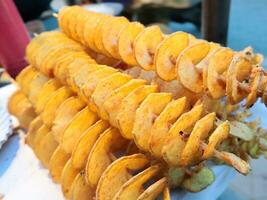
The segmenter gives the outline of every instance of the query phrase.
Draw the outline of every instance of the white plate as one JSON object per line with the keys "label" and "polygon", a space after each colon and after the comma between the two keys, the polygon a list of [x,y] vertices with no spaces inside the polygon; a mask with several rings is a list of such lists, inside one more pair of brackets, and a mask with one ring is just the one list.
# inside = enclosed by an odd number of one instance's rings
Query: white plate
{"label": "white plate", "polygon": [[2,146],[5,142],[6,142],[8,138],[12,133],[12,127],[11,118],[5,107],[1,104],[1,100],[0,102],[0,150]]}

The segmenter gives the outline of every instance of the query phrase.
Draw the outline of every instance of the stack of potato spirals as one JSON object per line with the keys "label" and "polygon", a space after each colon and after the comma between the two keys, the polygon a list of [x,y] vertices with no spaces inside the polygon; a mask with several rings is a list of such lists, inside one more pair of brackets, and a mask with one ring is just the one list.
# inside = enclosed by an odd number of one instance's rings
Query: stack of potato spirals
{"label": "stack of potato spirals", "polygon": [[[27,57],[31,65],[23,70],[17,78],[20,90],[11,97],[9,106],[12,113],[20,118],[20,107],[16,97],[20,96],[32,104],[37,116],[30,124],[26,142],[34,149],[37,156],[50,171],[54,180],[61,183],[63,191],[67,198],[76,199],[115,199],[155,199],[164,189],[164,198],[169,199],[168,186],[181,186],[192,191],[198,191],[204,188],[212,182],[214,178],[212,172],[200,162],[214,156],[233,166],[242,173],[246,174],[250,171],[248,164],[233,154],[226,152],[220,152],[215,149],[217,145],[229,136],[229,124],[225,122],[219,125],[214,125],[215,113],[205,113],[200,102],[191,109],[186,98],[173,99],[170,93],[158,92],[156,85],[147,85],[144,80],[134,78],[116,69],[103,65],[98,65],[85,51],[84,47],[74,42],[61,33],[57,32],[48,32],[40,35],[31,42],[27,49]],[[153,178],[154,182],[143,192],[143,185]],[[193,182],[205,181],[196,187]],[[208,178],[204,180],[199,180],[204,174]]]}

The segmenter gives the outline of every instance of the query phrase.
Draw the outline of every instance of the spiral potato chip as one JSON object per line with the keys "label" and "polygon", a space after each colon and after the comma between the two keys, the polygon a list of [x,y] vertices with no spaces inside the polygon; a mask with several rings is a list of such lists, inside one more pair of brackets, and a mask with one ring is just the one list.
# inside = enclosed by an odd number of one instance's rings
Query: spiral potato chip
{"label": "spiral potato chip", "polygon": [[110,20],[105,20],[102,26],[102,40],[104,47],[112,57],[117,58],[115,59],[120,59],[119,51],[118,49],[118,45],[119,35],[121,31],[129,22],[126,17],[119,17],[115,18],[110,18]]}
{"label": "spiral potato chip", "polygon": [[[151,130],[153,123],[155,119],[162,111],[172,99],[172,95],[169,93],[152,93],[147,96],[145,100],[141,103],[139,107],[136,111],[135,117],[135,121],[133,129],[133,134],[135,142],[140,149],[148,151],[149,149],[149,139],[151,134]],[[145,119],[146,123],[143,123]]]}
{"label": "spiral potato chip", "polygon": [[50,159],[49,164],[49,170],[52,178],[56,183],[60,183],[60,181],[63,169],[67,162],[70,158],[70,155],[65,152],[60,146],[58,146],[53,153]]}
{"label": "spiral potato chip", "polygon": [[73,97],[70,97],[60,104],[60,105],[56,111],[55,116],[55,118],[53,122],[52,128],[51,128],[57,141],[60,141],[63,136],[63,133],[71,120],[72,120],[74,116],[86,106],[84,102],[82,102],[79,98],[75,97],[71,96]]}
{"label": "spiral potato chip", "polygon": [[148,181],[154,176],[158,173],[160,168],[157,166],[151,166],[138,174],[132,177],[122,185],[120,190],[116,193],[116,196],[112,199],[120,200],[127,199],[131,200],[138,199],[138,198],[142,193],[143,189],[143,185]]}
{"label": "spiral potato chip", "polygon": [[99,137],[105,130],[109,128],[109,127],[108,123],[102,120],[100,120],[95,123],[95,124],[91,126],[85,131],[83,133],[79,140],[76,144],[74,149],[72,153],[72,158],[71,156],[72,163],[75,168],[80,169],[84,168],[86,164],[87,158],[93,147],[95,143]]}
{"label": "spiral potato chip", "polygon": [[148,164],[149,160],[142,154],[133,154],[135,155],[126,156],[113,162],[105,171],[101,177],[97,186],[96,193],[96,198],[103,200],[108,199],[112,199],[119,190],[123,185],[126,182],[130,179],[131,175],[129,172],[131,169],[131,171],[135,170],[139,170],[143,168]]}
{"label": "spiral potato chip", "polygon": [[144,27],[143,25],[137,22],[130,22],[122,29],[119,35],[118,45],[118,49],[121,59],[125,62],[130,65],[137,65],[137,62],[135,56],[134,49],[133,44],[134,46],[134,41],[138,34],[142,31],[143,31]]}
{"label": "spiral potato chip", "polygon": [[77,141],[84,131],[88,128],[98,120],[98,116],[94,113],[87,107],[86,107],[83,109],[74,116],[66,128],[65,129],[61,139],[60,137],[62,149],[63,148],[67,153],[72,153],[74,147]]}
{"label": "spiral potato chip", "polygon": [[143,69],[148,70],[154,69],[155,67],[153,63],[154,56],[156,52],[156,48],[159,43],[164,39],[164,35],[163,34],[158,26],[153,26],[145,28],[142,32],[139,33],[134,42],[134,49],[135,55],[137,62]]}
{"label": "spiral potato chip", "polygon": [[159,45],[156,52],[154,61],[157,74],[163,79],[168,81],[170,80],[174,80],[176,77],[176,65],[177,59],[181,52],[191,43],[195,40],[193,36],[183,32],[176,32],[166,37]]}
{"label": "spiral potato chip", "polygon": [[94,198],[95,193],[94,189],[89,186],[85,181],[84,172],[80,172],[75,178],[72,184],[70,191],[70,199],[77,200],[93,200]]}
{"label": "spiral potato chip", "polygon": [[44,108],[44,110],[41,114],[42,119],[47,126],[51,127],[52,125],[53,119],[54,121],[56,111],[61,103],[63,102],[72,95],[72,93],[69,89],[64,86],[57,90],[58,91],[53,92],[50,98],[47,102]]}

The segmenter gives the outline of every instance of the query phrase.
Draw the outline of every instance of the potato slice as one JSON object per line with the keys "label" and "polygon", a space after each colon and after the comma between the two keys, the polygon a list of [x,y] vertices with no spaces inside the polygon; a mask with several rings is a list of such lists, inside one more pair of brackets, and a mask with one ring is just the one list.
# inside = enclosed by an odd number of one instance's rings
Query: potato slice
{"label": "potato slice", "polygon": [[242,83],[251,73],[251,68],[252,66],[250,62],[246,59],[238,54],[236,54],[232,60],[232,61],[229,67],[228,67],[226,83],[226,89],[227,97],[230,103],[234,104],[238,103],[242,100],[248,95],[248,91],[243,89],[242,87]]}
{"label": "potato slice", "polygon": [[49,166],[49,162],[51,157],[53,153],[57,147],[58,146],[58,142],[55,140],[54,135],[52,131],[50,131],[50,132],[46,134],[42,140],[39,145],[40,145],[40,154],[39,156],[41,161],[46,168],[50,167]]}
{"label": "potato slice", "polygon": [[[43,68],[41,68],[43,60],[46,58],[47,58],[48,54],[56,48],[58,48],[59,43],[61,43],[67,41],[66,38],[62,37],[59,39],[55,39],[47,40],[47,43],[46,43],[39,48],[36,54],[36,55],[35,59],[33,63],[31,63],[38,71],[44,73],[45,75],[45,72]],[[53,45],[51,44],[52,42],[58,45]]]}
{"label": "potato slice", "polygon": [[171,200],[171,198],[170,191],[168,186],[166,186],[163,191],[163,200]]}
{"label": "potato slice", "polygon": [[93,33],[93,41],[96,48],[94,49],[98,52],[106,56],[111,57],[112,57],[109,53],[104,46],[103,39],[107,35],[103,35],[103,32],[104,26],[112,17],[113,16],[103,15],[102,15],[99,20],[96,27],[95,28],[92,33]]}
{"label": "potato slice", "polygon": [[155,67],[153,62],[154,60],[154,56],[156,52],[156,50],[161,41],[164,39],[164,35],[161,31],[159,26],[154,25],[144,29],[143,31],[139,33],[134,42],[134,49],[135,55],[137,62],[143,69],[148,70],[153,70]]}
{"label": "potato slice", "polygon": [[28,99],[30,100],[34,107],[35,107],[37,100],[38,94],[39,96],[40,91],[42,88],[48,81],[49,80],[48,77],[45,76],[40,73],[37,73],[36,75],[30,83],[30,87],[28,93]]}
{"label": "potato slice", "polygon": [[180,132],[180,131],[184,131],[189,128],[193,126],[200,118],[203,112],[203,105],[201,104],[199,105],[197,105],[194,107],[189,111],[188,112],[181,115],[178,120],[174,123],[169,132],[169,134],[176,134]]}
{"label": "potato slice", "polygon": [[85,52],[74,52],[70,51],[68,52],[67,52],[63,55],[59,57],[58,58],[56,63],[54,63],[53,72],[54,76],[63,84],[67,84],[66,79],[68,70],[67,66],[74,60],[74,56],[81,55],[81,54],[85,54]]}
{"label": "potato slice", "polygon": [[36,116],[36,114],[32,105],[23,93],[19,90],[18,90],[12,94],[9,100],[8,105],[8,110],[12,115],[16,116],[19,122],[21,127],[28,129],[28,127],[32,121],[33,121]]}
{"label": "potato slice", "polygon": [[72,184],[75,178],[78,174],[80,171],[76,169],[72,166],[71,160],[69,159],[63,169],[60,182],[61,184],[61,188],[64,195],[68,200],[71,196],[71,190]]}
{"label": "potato slice", "polygon": [[[104,172],[101,177],[97,186],[96,193],[96,198],[100,200],[114,199],[115,194],[119,191],[123,184],[127,182],[131,177],[132,176],[129,172],[131,169],[131,171],[135,170],[139,170],[145,167],[149,162],[149,160],[145,155],[141,154],[136,154],[129,156],[125,156],[115,161],[110,165],[108,167]],[[154,170],[154,174],[159,171],[157,167],[157,170]],[[133,196],[129,195],[127,199],[131,198]]]}
{"label": "potato slice", "polygon": [[138,64],[135,57],[133,45],[134,45],[134,41],[137,36],[140,32],[144,30],[144,25],[138,22],[130,22],[122,29],[119,35],[118,44],[118,48],[121,59],[126,63],[133,66]]}
{"label": "potato slice", "polygon": [[76,20],[75,20],[77,15],[82,12],[83,12],[83,8],[82,8],[79,6],[72,6],[72,8],[68,13],[66,16],[67,18],[66,27],[65,27],[67,30],[68,35],[72,38],[75,38],[74,33],[74,29],[73,31],[75,24]]}
{"label": "potato slice", "polygon": [[126,146],[127,140],[123,139],[118,130],[114,128],[109,128],[98,138],[89,155],[86,166],[86,181],[90,186],[95,187],[96,187],[99,180],[101,176],[105,170],[112,162],[113,161],[113,157],[112,153],[116,151],[119,151],[125,149],[127,145]]}
{"label": "potato slice", "polygon": [[104,109],[109,116],[109,121],[113,126],[119,128],[117,118],[118,112],[120,109],[120,107],[121,103],[126,96],[132,91],[137,88],[143,85],[147,82],[141,79],[133,79],[131,80],[125,84],[113,91],[110,96],[106,99],[103,105]]}
{"label": "potato slice", "polygon": [[35,58],[35,53],[37,53],[37,51],[36,50],[41,46],[39,45],[43,43],[43,33],[41,34],[37,37],[32,38],[30,43],[27,45],[25,54],[26,54],[25,56],[27,61],[29,62],[27,63],[33,63],[33,61]]}
{"label": "potato slice", "polygon": [[62,82],[62,84],[66,85],[67,83],[67,79],[69,75],[68,72],[68,67],[72,62],[76,62],[74,60],[79,58],[83,58],[87,57],[87,61],[89,64],[90,60],[89,58],[88,60],[88,55],[83,51],[79,52],[81,51],[75,52],[71,51],[67,53],[66,52],[65,56],[60,57],[56,63],[55,63],[53,71],[54,76]]}
{"label": "potato slice", "polygon": [[147,188],[137,199],[138,200],[155,200],[163,191],[167,184],[167,180],[164,176],[164,178],[162,178]]}
{"label": "potato slice", "polygon": [[74,31],[74,39],[78,42],[82,43],[83,45],[83,37],[80,36],[83,35],[83,29],[79,28],[84,24],[84,21],[83,21],[86,17],[87,16],[91,14],[86,10],[84,8],[82,9],[81,9],[79,13],[78,12],[76,18],[73,18],[74,22],[74,26],[72,28]]}
{"label": "potato slice", "polygon": [[16,78],[16,82],[21,86],[23,85],[22,83],[26,77],[29,75],[27,74],[33,73],[31,72],[36,70],[32,67],[34,66],[29,65],[27,66],[23,69],[22,70],[17,76]]}
{"label": "potato slice", "polygon": [[[97,70],[98,71],[92,73],[88,75],[87,80],[87,81],[82,87],[82,88],[81,92],[85,99],[89,99],[87,101],[88,104],[90,102],[91,96],[93,93],[96,87],[100,81],[117,72],[119,72],[115,69],[110,67],[105,66],[107,67],[103,67],[103,69]],[[93,109],[90,104],[89,106],[91,110],[96,111],[96,110],[95,106],[94,109]]]}
{"label": "potato slice", "polygon": [[164,39],[159,45],[156,51],[154,61],[155,68],[158,75],[158,76],[164,80],[168,81],[173,80],[176,78],[176,62],[177,58],[184,49],[195,40],[194,36],[184,32],[176,32],[172,34],[171,34]]}
{"label": "potato slice", "polygon": [[246,100],[246,107],[248,108],[252,106],[257,100],[258,90],[258,88],[261,83],[261,81],[263,77],[263,72],[259,70],[257,71],[253,74],[254,77],[252,81],[251,80],[250,92],[247,97]]}
{"label": "potato slice", "polygon": [[181,115],[177,121],[173,124],[169,131],[165,140],[165,143],[162,149],[162,153],[164,160],[172,166],[176,166],[180,164],[179,163],[180,157],[185,146],[185,142],[180,134],[183,134],[184,131],[194,126],[194,125],[201,117],[203,111],[203,107],[202,105],[198,105],[189,111]]}
{"label": "potato slice", "polygon": [[38,159],[40,159],[40,154],[41,148],[40,144],[44,138],[50,131],[50,130],[47,126],[43,124],[37,131],[34,141],[33,146],[33,150]]}
{"label": "potato slice", "polygon": [[104,21],[102,28],[102,40],[104,47],[109,53],[113,58],[120,59],[119,51],[118,46],[119,34],[123,29],[125,27],[129,24],[129,22],[127,18],[123,17],[110,17],[109,20]]}
{"label": "potato slice", "polygon": [[203,154],[202,159],[207,159],[212,156],[215,149],[217,145],[218,145],[229,136],[230,129],[230,125],[229,125],[228,121],[225,122],[219,125],[211,135],[209,138],[209,141],[207,146]]}
{"label": "potato slice", "polygon": [[126,199],[131,200],[136,200],[142,193],[144,189],[143,185],[155,176],[156,176],[159,171],[160,167],[155,165],[148,168],[143,171],[132,177],[128,175],[126,182],[122,182],[118,191],[113,199],[116,200],[122,200]]}
{"label": "potato slice", "polygon": [[87,22],[89,18],[91,18],[93,14],[96,14],[92,12],[88,12],[87,10],[84,10],[81,14],[80,16],[79,14],[77,21],[80,23],[77,23],[76,28],[77,41],[80,41],[85,47],[86,45],[86,40],[84,36],[85,28]]}
{"label": "potato slice", "polygon": [[133,130],[135,115],[136,111],[139,106],[149,94],[156,92],[157,92],[157,86],[145,85],[146,86],[141,86],[132,91],[127,97],[125,97],[121,103],[120,109],[118,112],[117,118],[119,126],[122,136],[128,139],[133,139],[132,130]]}
{"label": "potato slice", "polygon": [[[70,9],[65,11],[65,15],[62,15],[62,24],[61,28],[64,34],[65,33],[66,35],[70,35],[71,34],[70,31],[71,31],[70,28],[69,23],[70,25],[70,19],[71,21],[70,16],[71,18],[73,11],[74,13],[75,7],[74,9]],[[65,9],[62,9],[62,13],[64,10]],[[70,8],[72,8],[71,6]]]}
{"label": "potato slice", "polygon": [[95,189],[90,187],[86,182],[85,179],[84,175],[84,171],[83,171],[79,173],[78,174],[75,178],[72,184],[70,194],[70,199],[75,200],[94,200],[95,193]]}
{"label": "potato slice", "polygon": [[184,87],[193,92],[198,93],[202,92],[203,90],[203,84],[201,70],[196,67],[196,65],[200,62],[207,56],[209,52],[211,47],[209,43],[205,41],[200,41],[186,48],[177,59],[176,65],[177,79],[180,80]]}
{"label": "potato slice", "polygon": [[36,114],[33,108],[27,98],[22,101],[21,100],[18,108],[19,112],[19,113],[17,117],[19,121],[20,125],[20,127],[27,129],[28,129],[31,122],[36,118]]}
{"label": "potato slice", "polygon": [[153,155],[158,157],[161,158],[162,156],[161,152],[166,138],[166,133],[167,135],[171,126],[180,116],[186,109],[187,105],[187,102],[185,97],[181,98],[173,101],[168,104],[156,119],[151,129],[151,135],[149,141],[149,147],[150,151]]}
{"label": "potato slice", "polygon": [[33,147],[35,138],[37,134],[38,129],[43,125],[43,123],[40,116],[38,116],[30,123],[29,128],[29,129],[26,136],[26,142],[32,149]]}
{"label": "potato slice", "polygon": [[219,152],[218,151],[214,151],[215,156],[219,159],[224,161],[227,164],[234,167],[238,172],[244,174],[242,175],[247,175],[251,170],[249,163],[243,160],[239,157],[233,153],[223,151]]}
{"label": "potato slice", "polygon": [[215,55],[214,54],[223,48],[220,44],[211,42],[209,42],[210,48],[209,52],[206,57],[199,62],[196,66],[196,67],[202,74],[203,90],[205,91],[209,90],[207,88],[207,81],[208,67],[211,57]]}
{"label": "potato slice", "polygon": [[20,101],[27,100],[27,98],[23,92],[19,89],[17,89],[9,98],[8,105],[8,109],[9,113],[15,116],[18,115],[19,111],[19,109],[18,111],[19,106],[18,104],[22,102]]}
{"label": "potato slice", "polygon": [[154,122],[158,115],[159,115],[172,99],[172,95],[169,93],[152,93],[147,96],[136,111],[134,122],[133,132],[134,140],[136,144],[140,149],[148,151],[149,149],[149,139],[151,135],[151,129]]}
{"label": "potato slice", "polygon": [[191,192],[199,192],[207,187],[215,180],[215,176],[213,172],[213,171],[206,167],[204,167],[199,170],[201,171],[199,171],[194,174],[189,178],[184,181],[182,185],[185,189]]}
{"label": "potato slice", "polygon": [[[95,70],[100,69],[96,66],[95,66],[91,68],[90,65],[91,64],[95,64],[95,60],[94,62],[91,58],[87,57],[83,57],[77,58],[70,63],[69,62],[67,67],[66,74],[66,81],[73,91],[77,92],[78,90],[77,85],[76,87],[75,81],[77,81],[77,79],[75,79],[76,76],[81,77],[83,77],[83,71],[84,72],[88,74],[94,71]],[[84,77],[85,79],[86,77],[86,76]]]}
{"label": "potato slice", "polygon": [[70,51],[74,52],[75,51],[84,51],[85,47],[84,48],[81,44],[74,41],[70,39],[65,35],[63,33],[60,40],[54,42],[50,42],[55,38],[48,38],[45,40],[49,42],[47,43],[45,43],[40,47],[44,49],[46,48],[43,46],[47,46],[50,49],[43,58],[43,62],[40,62],[40,66],[37,67],[42,71],[48,76],[50,77],[53,76],[53,65],[49,65],[52,64],[54,62],[65,53],[67,53]]}
{"label": "potato slice", "polygon": [[61,8],[58,14],[58,19],[59,27],[61,28],[63,32],[67,34],[67,31],[69,30],[66,30],[67,26],[67,19],[68,15],[72,9],[74,7],[69,6],[65,6]]}
{"label": "potato slice", "polygon": [[67,154],[59,145],[53,153],[50,159],[49,164],[49,170],[52,178],[54,182],[59,183],[60,183],[60,181],[63,169],[70,157],[70,154]]}
{"label": "potato slice", "polygon": [[54,120],[56,111],[60,105],[62,103],[73,94],[72,93],[65,85],[54,92],[53,93],[48,100],[46,104],[42,113],[41,112],[41,117],[44,123],[49,127],[51,127]]}
{"label": "potato slice", "polygon": [[44,73],[46,75],[49,77],[53,77],[54,75],[54,71],[55,63],[57,63],[60,59],[63,56],[70,52],[80,52],[84,50],[82,46],[80,44],[72,42],[68,42],[67,44],[63,44],[56,47],[58,48],[53,49],[53,51],[50,51],[50,52],[43,60],[40,67]]}
{"label": "potato slice", "polygon": [[219,98],[225,95],[225,83],[220,80],[220,76],[224,76],[224,75],[228,68],[232,60],[234,55],[233,51],[227,48],[222,48],[213,55],[210,59],[209,64],[207,70],[207,87],[210,94],[213,98]]}
{"label": "potato slice", "polygon": [[87,80],[89,74],[94,72],[102,68],[97,64],[91,64],[87,63],[83,65],[80,65],[77,61],[77,65],[76,68],[73,64],[69,65],[68,70],[70,75],[69,80],[69,82],[68,82],[71,87],[73,91],[78,92],[80,89],[81,91],[82,86]]}
{"label": "potato slice", "polygon": [[66,152],[71,154],[76,144],[83,132],[91,126],[98,120],[98,116],[87,107],[86,107],[79,112],[78,112],[70,122],[68,126],[65,129],[65,130],[61,139],[61,143],[60,144],[62,147]]}
{"label": "potato slice", "polygon": [[70,76],[69,83],[73,89],[74,88],[77,93],[81,88],[83,84],[87,81],[88,76],[92,73],[97,71],[98,70],[102,69],[103,66],[101,65],[90,63],[88,63],[92,61],[87,61],[89,62],[83,65],[81,64],[80,66],[77,62],[78,65],[75,67],[74,65],[70,65],[68,68],[68,69]]}
{"label": "potato slice", "polygon": [[50,79],[49,81],[45,83],[41,90],[40,90],[38,95],[37,96],[35,107],[37,113],[40,114],[43,110],[46,104],[50,98],[51,95],[62,86],[58,80],[54,79]]}
{"label": "potato slice", "polygon": [[45,58],[45,57],[51,48],[52,43],[53,44],[58,44],[67,41],[72,41],[66,37],[63,33],[56,31],[52,31],[50,32],[45,32],[39,35],[43,38],[38,39],[40,40],[35,40],[39,42],[38,43],[36,46],[36,47],[32,53],[31,57],[30,62],[34,67],[40,70],[40,65],[42,62],[43,58]]}
{"label": "potato slice", "polygon": [[68,25],[69,34],[68,36],[73,39],[77,38],[76,33],[75,27],[76,27],[77,20],[77,16],[85,10],[82,7],[78,6],[74,6],[71,12],[69,12],[68,17],[69,23],[68,21],[67,27]]}
{"label": "potato slice", "polygon": [[[100,31],[99,29],[100,29],[103,18],[108,17],[105,15],[93,12],[90,12],[89,17],[86,19],[84,28],[83,33],[86,45],[91,49],[97,52],[99,52],[100,48],[99,50],[98,46],[96,39],[101,35],[99,35]],[[100,41],[102,41],[101,39]]]}
{"label": "potato slice", "polygon": [[23,73],[24,74],[20,80],[18,77],[19,81],[20,82],[18,82],[21,89],[24,94],[28,96],[30,90],[31,84],[30,84],[31,82],[38,72],[33,68],[32,68],[28,70],[26,70],[25,74]]}
{"label": "potato slice", "polygon": [[210,113],[198,121],[194,127],[182,152],[180,163],[181,165],[186,166],[191,164],[195,162],[196,154],[197,156],[200,149],[200,144],[201,140],[205,140],[209,135],[209,133],[213,127],[216,115],[215,113]]}
{"label": "potato slice", "polygon": [[53,122],[52,130],[54,134],[56,141],[60,142],[63,135],[65,129],[76,114],[83,109],[86,105],[86,104],[77,97],[73,96],[72,96],[67,99],[60,105],[56,111],[55,116],[55,118]]}
{"label": "potato slice", "polygon": [[76,144],[74,149],[72,153],[71,160],[74,167],[78,169],[82,169],[85,168],[86,164],[87,158],[93,146],[99,137],[109,126],[108,122],[101,120],[100,120],[86,130],[81,136]]}
{"label": "potato slice", "polygon": [[92,95],[91,99],[97,108],[97,111],[99,115],[102,119],[108,119],[108,115],[105,110],[104,111],[103,105],[105,101],[113,92],[116,89],[127,83],[127,82],[131,80],[131,77],[122,73],[115,73],[102,80],[100,80],[95,89]]}

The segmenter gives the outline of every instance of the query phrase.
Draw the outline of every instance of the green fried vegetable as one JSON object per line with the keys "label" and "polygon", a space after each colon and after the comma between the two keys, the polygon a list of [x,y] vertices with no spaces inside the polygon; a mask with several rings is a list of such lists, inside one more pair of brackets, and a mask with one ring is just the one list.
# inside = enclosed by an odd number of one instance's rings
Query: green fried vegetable
{"label": "green fried vegetable", "polygon": [[184,178],[185,174],[185,170],[186,169],[177,167],[173,167],[168,170],[168,182],[171,187],[175,187],[179,186],[182,182]]}
{"label": "green fried vegetable", "polygon": [[213,172],[213,171],[206,167],[204,167],[190,177],[184,180],[182,184],[182,187],[191,192],[198,192],[204,189],[208,186],[215,180],[215,176]]}

